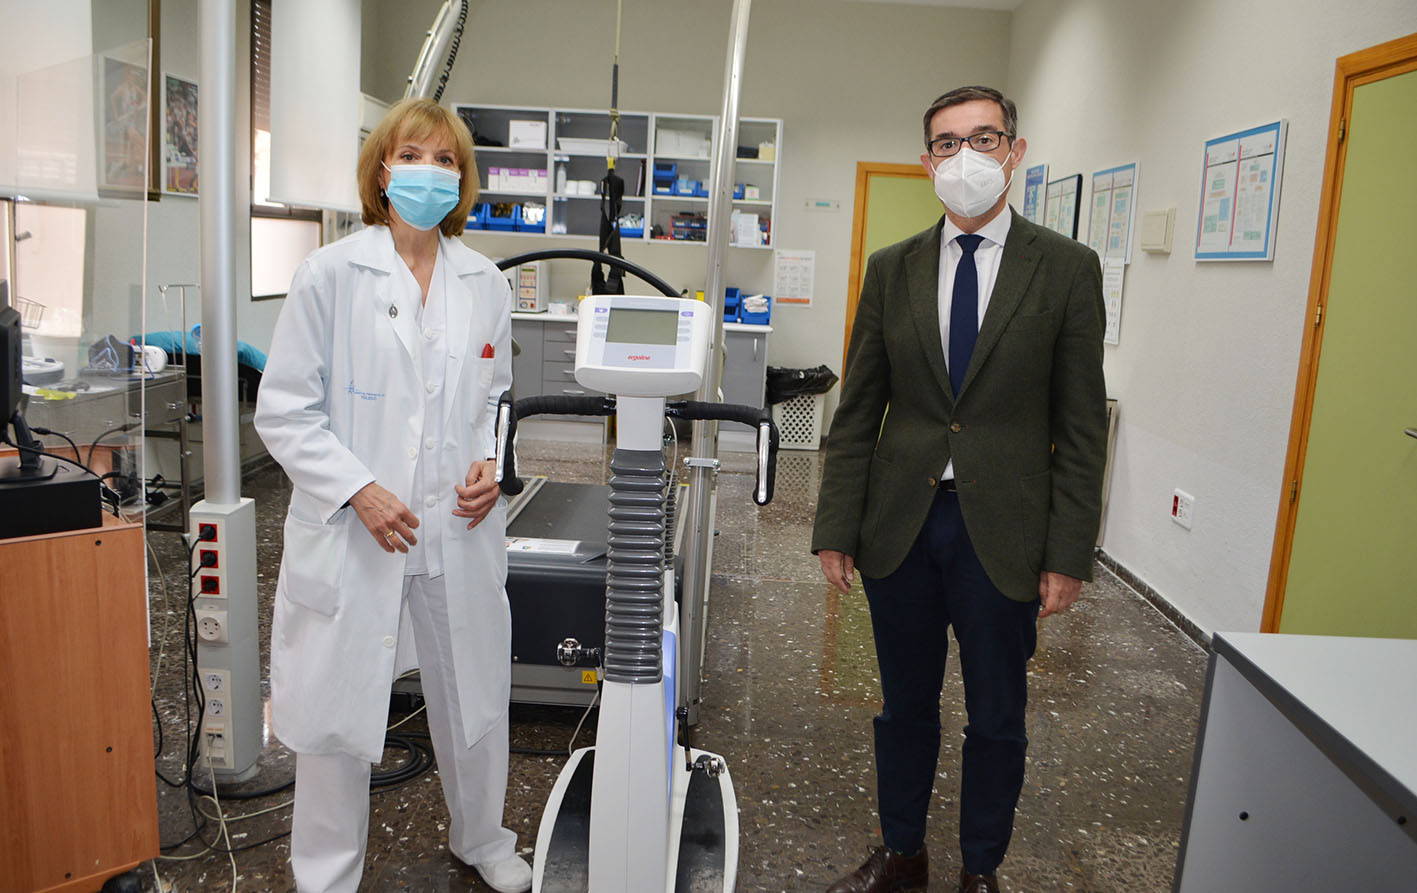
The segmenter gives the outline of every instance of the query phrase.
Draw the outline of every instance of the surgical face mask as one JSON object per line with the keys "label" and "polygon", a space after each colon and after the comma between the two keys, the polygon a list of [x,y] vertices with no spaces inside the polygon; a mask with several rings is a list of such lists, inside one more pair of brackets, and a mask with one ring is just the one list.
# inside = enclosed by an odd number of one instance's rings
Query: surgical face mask
{"label": "surgical face mask", "polygon": [[384,164],[391,176],[385,193],[401,219],[416,230],[425,231],[437,226],[460,201],[460,173],[437,165],[421,164],[401,164],[391,168]]}
{"label": "surgical face mask", "polygon": [[980,153],[966,144],[954,155],[942,161],[935,169],[934,191],[948,209],[964,219],[977,217],[989,210],[1007,190],[1011,177],[1006,180],[1002,164],[991,156]]}

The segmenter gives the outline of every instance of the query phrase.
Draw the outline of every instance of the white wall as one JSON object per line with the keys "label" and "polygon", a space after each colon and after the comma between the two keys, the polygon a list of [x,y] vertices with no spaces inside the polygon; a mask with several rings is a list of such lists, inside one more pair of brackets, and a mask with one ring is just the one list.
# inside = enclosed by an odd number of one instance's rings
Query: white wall
{"label": "white wall", "polygon": [[[768,361],[776,365],[807,366],[825,363],[840,373],[857,161],[916,163],[921,150],[921,114],[937,94],[960,82],[1002,82],[1006,68],[1010,17],[1002,12],[828,0],[758,0],[752,6],[740,114],[784,119],[779,203],[773,229],[778,248],[813,248],[817,253],[815,305],[810,309],[776,308]],[[459,58],[444,96],[445,101],[595,109],[608,107],[615,23],[613,0],[573,3],[550,0],[485,0],[473,4]],[[620,70],[620,106],[627,110],[693,114],[720,113],[731,3],[726,0],[625,0]],[[439,0],[376,4],[365,0],[364,91],[385,100],[398,99]],[[680,287],[703,288],[707,261],[703,247],[654,244],[628,247],[625,254]],[[724,283],[772,291],[772,252],[729,248]],[[490,256],[505,256],[547,244],[540,241],[471,233],[466,241]],[[801,207],[808,197],[839,200],[837,213],[805,212]],[[568,267],[584,281],[589,265]]]}
{"label": "white wall", "polygon": [[[1021,132],[1029,138],[1029,165],[1047,161],[1051,178],[1082,172],[1085,197],[1093,171],[1136,160],[1141,168],[1137,210],[1177,208],[1172,255],[1150,256],[1135,248],[1126,277],[1119,345],[1105,348],[1109,394],[1118,398],[1121,412],[1103,548],[1207,631],[1259,629],[1282,479],[1309,282],[1336,57],[1417,30],[1417,6],[1407,0],[1367,0],[1339,5],[1322,0],[1256,0],[1249,2],[1138,3],[1131,0],[1026,0],[1014,14],[1007,85],[1020,110]],[[1274,262],[1200,265],[1193,260],[1203,141],[1280,118],[1290,122]],[[1186,531],[1168,519],[1175,487],[1196,497],[1193,530]]]}

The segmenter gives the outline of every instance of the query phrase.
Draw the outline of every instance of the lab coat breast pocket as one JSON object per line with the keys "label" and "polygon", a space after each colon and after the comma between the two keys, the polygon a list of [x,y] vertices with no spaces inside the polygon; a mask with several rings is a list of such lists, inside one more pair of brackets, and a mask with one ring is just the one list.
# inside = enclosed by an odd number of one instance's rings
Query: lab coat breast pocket
{"label": "lab coat breast pocket", "polygon": [[288,514],[284,526],[284,552],[281,565],[278,591],[292,603],[326,616],[335,616],[341,605],[341,595],[349,533],[348,521],[353,509],[346,507],[335,514],[328,523],[323,524]]}

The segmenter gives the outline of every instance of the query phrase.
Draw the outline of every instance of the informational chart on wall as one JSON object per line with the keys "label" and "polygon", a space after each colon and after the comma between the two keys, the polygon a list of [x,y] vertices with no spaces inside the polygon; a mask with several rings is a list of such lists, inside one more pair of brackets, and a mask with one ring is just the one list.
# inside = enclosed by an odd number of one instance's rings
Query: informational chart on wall
{"label": "informational chart on wall", "polygon": [[1044,219],[1045,209],[1047,170],[1045,163],[1026,169],[1025,180],[1025,189],[1022,215],[1030,222],[1041,225]]}
{"label": "informational chart on wall", "polygon": [[1049,229],[1076,240],[1079,214],[1082,174],[1078,173],[1047,182],[1043,225]]}
{"label": "informational chart on wall", "polygon": [[1288,122],[1282,119],[1273,123],[1209,140],[1205,145],[1195,259],[1209,261],[1234,260],[1272,261]]}
{"label": "informational chart on wall", "polygon": [[815,267],[815,250],[787,250],[779,249],[774,252],[775,267],[774,276],[774,301],[780,305],[811,307],[813,298]]}
{"label": "informational chart on wall", "polygon": [[1102,285],[1105,313],[1104,343],[1115,345],[1119,344],[1120,322],[1125,265],[1121,258],[1106,258],[1102,265]]}
{"label": "informational chart on wall", "polygon": [[1135,198],[1138,181],[1138,164],[1132,163],[1093,173],[1090,221],[1087,244],[1103,259],[1118,258],[1124,263],[1130,263],[1132,229],[1135,212]]}

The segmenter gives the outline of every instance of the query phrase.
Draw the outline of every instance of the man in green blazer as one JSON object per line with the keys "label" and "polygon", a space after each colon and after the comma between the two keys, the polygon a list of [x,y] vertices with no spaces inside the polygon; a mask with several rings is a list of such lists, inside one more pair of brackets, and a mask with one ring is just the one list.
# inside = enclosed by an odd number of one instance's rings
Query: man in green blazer
{"label": "man in green blazer", "polygon": [[1007,186],[1026,149],[1013,103],[991,88],[963,87],[940,96],[924,114],[926,152],[920,156],[946,209],[937,226],[873,254],[868,263],[849,348],[841,400],[829,433],[812,544],[828,581],[846,594],[859,568],[871,612],[885,704],[874,728],[883,844],[862,867],[830,888],[832,893],[868,893],[926,885],[925,826],[940,744],[939,699],[951,626],[958,643],[967,707],[960,811],[961,891],[998,891],[995,872],[1007,849],[1024,772],[1026,666],[1036,646],[1036,619],[1068,609],[1091,574],[1105,459],[1105,389],[1102,367],[1103,307],[1099,258],[1086,246],[1028,222],[1007,207]]}

